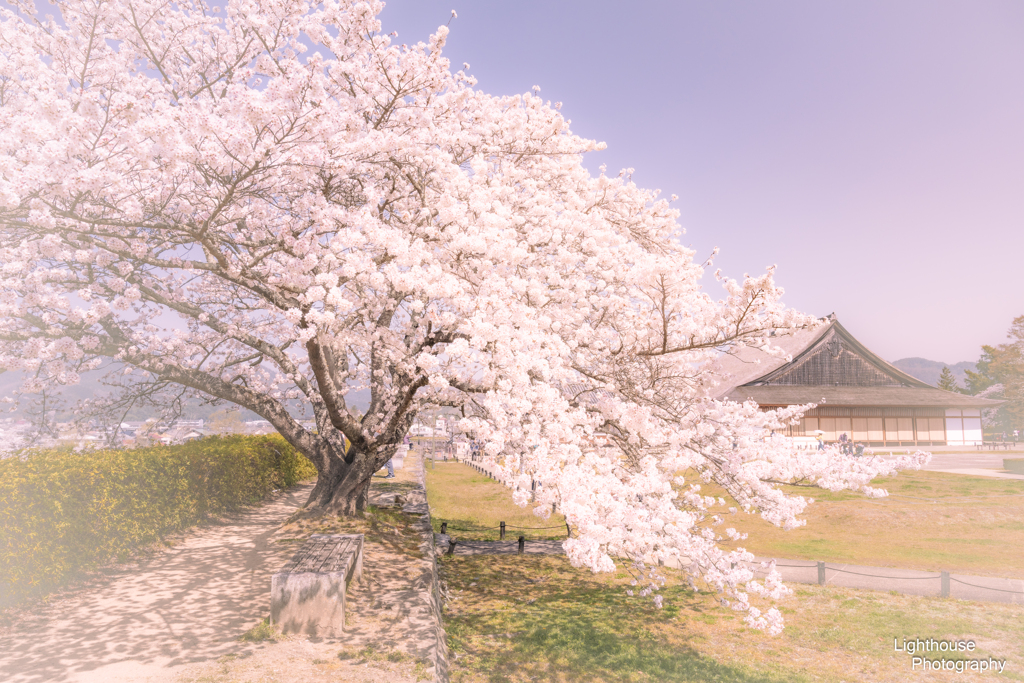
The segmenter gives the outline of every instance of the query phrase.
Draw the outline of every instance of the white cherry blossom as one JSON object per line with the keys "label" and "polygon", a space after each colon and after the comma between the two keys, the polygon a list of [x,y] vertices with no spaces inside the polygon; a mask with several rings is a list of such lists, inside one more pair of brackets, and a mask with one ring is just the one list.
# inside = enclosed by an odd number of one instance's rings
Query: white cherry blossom
{"label": "white cherry blossom", "polygon": [[[784,482],[880,494],[869,485],[874,476],[921,463],[923,454],[890,462],[850,459],[832,450],[808,455],[769,435],[800,416],[801,408],[774,411],[714,401],[713,359],[744,344],[773,351],[772,338],[816,321],[783,307],[772,271],[737,281],[716,274],[724,293],[717,299],[701,287],[710,264],[678,244],[677,212],[658,193],[637,187],[629,171],[591,176],[581,158],[604,145],[573,135],[561,113],[538,95],[489,96],[465,70],[453,74],[442,51],[448,27],[413,45],[394,45],[377,18],[383,2],[231,0],[221,9],[193,0],[170,4],[141,0],[60,2],[58,19],[46,20],[27,0],[13,0],[0,11],[0,370],[26,373],[24,391],[49,391],[102,364],[113,396],[81,407],[85,412],[177,401],[180,390],[238,404],[261,415],[315,464],[320,477],[307,505],[349,515],[363,510],[371,475],[389,459],[424,404],[456,406],[517,500],[547,515],[555,502],[575,532],[565,547],[573,564],[607,572],[623,561],[637,573],[643,596],[657,591],[659,564],[683,563],[697,586],[718,590],[758,628],[780,629],[780,613],[750,606],[749,595],[773,600],[787,592],[772,570],[759,581],[734,527],[718,530],[724,515],[752,513],[787,529],[798,526],[809,499],[783,492]],[[290,398],[312,406],[317,429],[305,429],[287,409]],[[359,417],[345,399],[360,387],[370,389],[369,410]],[[700,492],[709,481],[727,489],[731,502]]]}

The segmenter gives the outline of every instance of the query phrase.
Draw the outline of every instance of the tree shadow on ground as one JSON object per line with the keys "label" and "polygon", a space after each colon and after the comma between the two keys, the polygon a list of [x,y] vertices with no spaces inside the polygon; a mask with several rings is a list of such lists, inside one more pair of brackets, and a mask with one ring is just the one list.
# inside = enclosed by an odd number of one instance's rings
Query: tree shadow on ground
{"label": "tree shadow on ground", "polygon": [[176,546],[119,569],[21,613],[0,634],[0,681],[24,683],[124,680],[168,680],[184,667],[227,659],[242,660],[265,644],[242,643],[238,639],[269,614],[271,576],[286,564],[310,532],[365,532],[364,578],[349,585],[345,635],[336,646],[373,647],[403,652],[430,667],[438,641],[431,605],[431,571],[424,539],[429,538],[426,521],[398,510],[372,508],[364,519],[342,519],[296,512],[312,488],[308,484],[282,492],[262,506],[220,520],[217,524],[193,530]]}
{"label": "tree shadow on ground", "polygon": [[218,523],[198,530],[175,547],[140,560],[139,564],[113,571],[103,579],[53,597],[48,603],[37,604],[1,634],[4,644],[0,667],[4,680],[43,682],[71,680],[127,660],[163,667],[215,658],[237,650],[237,639],[267,611],[270,575],[281,567],[295,548],[271,542],[273,531],[292,510],[303,503],[312,486],[307,484],[283,491],[263,506],[229,516]]}
{"label": "tree shadow on ground", "polygon": [[[718,681],[736,683],[762,683],[797,680],[790,671],[783,675],[722,663],[698,651],[689,640],[685,625],[675,620],[679,607],[658,610],[647,601],[626,596],[624,587],[590,579],[578,570],[572,570],[564,560],[493,557],[445,558],[442,571],[452,600],[446,608],[446,629],[454,656],[453,680],[489,681],[540,680],[584,682],[597,681]],[[700,611],[701,600],[682,587],[671,587],[664,590],[668,604],[685,604],[691,610]]]}

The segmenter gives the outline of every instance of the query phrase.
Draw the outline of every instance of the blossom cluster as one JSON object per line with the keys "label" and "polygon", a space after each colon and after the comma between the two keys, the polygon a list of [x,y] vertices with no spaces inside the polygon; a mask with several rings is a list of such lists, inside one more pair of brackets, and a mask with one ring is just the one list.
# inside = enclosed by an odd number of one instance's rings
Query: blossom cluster
{"label": "blossom cluster", "polygon": [[[380,1],[330,0],[317,4],[284,0],[230,0],[221,8],[196,0],[173,3],[139,0],[65,1],[57,19],[40,18],[33,3],[19,0],[0,10],[0,370],[22,373],[26,393],[77,383],[85,373],[106,369],[114,406],[159,398],[168,386],[237,404],[259,413],[318,467],[325,502],[333,495],[327,483],[368,476],[387,459],[422,405],[458,406],[465,414],[461,427],[480,441],[519,501],[545,511],[557,502],[575,532],[565,546],[572,563],[604,572],[625,561],[649,596],[659,587],[658,566],[675,563],[743,609],[754,627],[778,630],[780,617],[751,606],[749,596],[778,598],[786,592],[772,568],[759,580],[734,528],[721,531],[725,501],[702,494],[702,483],[725,488],[734,508],[792,529],[809,501],[782,490],[790,482],[876,494],[871,478],[922,461],[854,461],[832,450],[808,457],[770,434],[800,416],[801,407],[766,414],[755,405],[716,402],[715,358],[747,344],[780,354],[771,340],[817,321],[784,307],[772,270],[736,281],[715,273],[723,291],[718,299],[702,288],[710,263],[679,244],[678,213],[664,197],[635,185],[630,173],[590,175],[581,159],[604,144],[574,136],[560,111],[534,92],[512,96],[486,95],[465,70],[453,73],[443,51],[449,29],[442,26],[424,42],[399,46],[380,28]],[[287,407],[296,399],[313,408],[317,428],[302,426]],[[369,391],[369,408],[360,415],[349,400],[357,390]],[[541,484],[534,501],[525,493],[530,480]]]}

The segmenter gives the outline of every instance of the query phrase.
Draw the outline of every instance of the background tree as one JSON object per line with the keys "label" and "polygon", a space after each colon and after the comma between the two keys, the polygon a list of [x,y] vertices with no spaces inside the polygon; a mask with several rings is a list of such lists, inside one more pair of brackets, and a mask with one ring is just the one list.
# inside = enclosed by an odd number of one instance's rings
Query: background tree
{"label": "background tree", "polygon": [[994,346],[982,346],[983,353],[977,365],[977,372],[967,371],[967,382],[968,390],[975,394],[988,390],[993,398],[1003,398],[1007,403],[995,410],[990,424],[995,430],[1010,431],[1017,429],[1024,429],[1024,316],[1019,316],[1013,320],[1007,334],[1008,342]]}
{"label": "background tree", "polygon": [[939,381],[937,387],[946,391],[960,393],[964,393],[948,366],[944,366],[941,371]]}
{"label": "background tree", "polygon": [[[738,508],[791,529],[808,500],[782,491],[785,482],[881,494],[868,484],[876,474],[919,462],[924,456],[855,462],[832,450],[806,457],[770,434],[800,416],[800,408],[771,412],[712,400],[715,357],[747,343],[772,351],[771,337],[817,321],[784,309],[771,272],[739,282],[720,277],[724,298],[711,298],[699,283],[707,265],[677,243],[676,212],[656,193],[637,188],[628,174],[590,176],[580,159],[600,144],[573,136],[558,110],[535,94],[498,98],[475,90],[472,76],[451,72],[441,52],[448,30],[442,26],[425,44],[394,45],[377,22],[380,2],[229,2],[224,10],[199,2],[62,2],[60,22],[39,20],[30,2],[0,12],[0,367],[25,374],[25,391],[75,384],[83,371],[106,368],[117,395],[82,407],[89,411],[194,395],[230,402],[259,414],[314,463],[319,477],[306,505],[341,514],[357,514],[366,504],[371,475],[389,459],[423,405],[455,406],[523,504],[531,477],[543,485],[537,512],[546,515],[556,500],[577,533],[565,546],[572,561],[601,572],[624,560],[644,581],[644,595],[658,588],[657,561],[687,559],[693,576],[730,595],[754,627],[778,629],[782,617],[749,606],[749,594],[783,595],[776,572],[759,583],[735,530],[716,531],[727,502],[700,494],[701,480],[724,486]],[[307,429],[288,409],[291,400],[312,408],[316,429]],[[354,412],[346,397],[363,388],[371,396],[364,416]],[[612,439],[613,449],[596,448],[597,434]]]}
{"label": "background tree", "polygon": [[972,395],[977,395],[997,382],[991,374],[990,366],[995,356],[998,352],[994,347],[986,345],[982,347],[982,352],[981,356],[976,364],[976,371],[965,370],[965,384],[966,392]]}
{"label": "background tree", "polygon": [[205,423],[206,428],[214,434],[235,434],[244,433],[245,429],[245,424],[241,418],[237,409],[233,410],[229,408],[225,408],[212,413]]}

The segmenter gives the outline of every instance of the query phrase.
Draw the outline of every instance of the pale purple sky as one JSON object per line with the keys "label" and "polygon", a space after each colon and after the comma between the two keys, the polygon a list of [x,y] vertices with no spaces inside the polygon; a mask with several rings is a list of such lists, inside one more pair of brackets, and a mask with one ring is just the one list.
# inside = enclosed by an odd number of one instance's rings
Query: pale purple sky
{"label": "pale purple sky", "polygon": [[386,31],[398,30],[398,42],[422,41],[457,10],[445,52],[456,70],[468,61],[481,89],[496,94],[522,93],[539,84],[542,96],[561,103],[575,133],[609,143],[607,150],[585,159],[593,173],[604,162],[611,173],[632,166],[637,184],[677,195],[686,242],[703,255],[720,246],[716,265],[735,278],[776,263],[789,306],[820,315],[832,312],[860,340],[889,361],[914,355],[949,363],[978,359],[981,344],[1002,343],[1013,316],[1024,314],[1024,2],[731,2],[390,0],[381,17]]}

